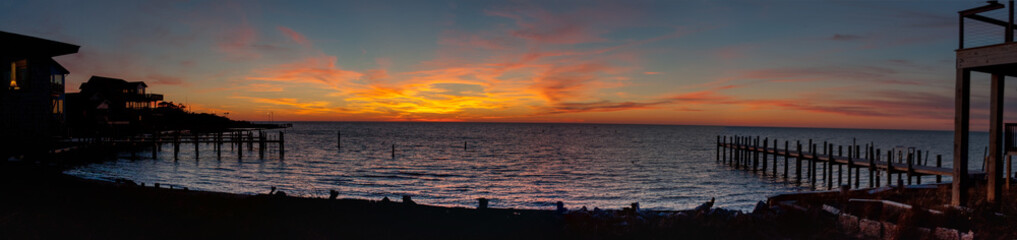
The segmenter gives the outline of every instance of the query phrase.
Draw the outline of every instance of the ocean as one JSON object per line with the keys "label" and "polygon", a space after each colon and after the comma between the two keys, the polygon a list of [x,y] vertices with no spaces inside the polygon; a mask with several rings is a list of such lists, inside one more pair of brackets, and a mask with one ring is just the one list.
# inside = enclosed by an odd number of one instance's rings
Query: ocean
{"label": "ocean", "polygon": [[[151,152],[136,154],[148,158],[132,159],[130,153],[121,153],[110,160],[66,170],[67,174],[92,179],[110,180],[124,178],[139,182],[169,184],[190,189],[247,194],[267,193],[274,186],[290,195],[327,198],[329,190],[339,191],[340,198],[379,199],[386,197],[397,201],[404,195],[409,195],[419,204],[459,207],[476,207],[478,197],[490,199],[490,208],[553,209],[557,201],[563,201],[568,208],[593,207],[619,209],[637,201],[643,209],[668,210],[690,209],[715,197],[717,207],[749,211],[758,202],[777,194],[811,190],[811,186],[756,172],[737,170],[716,161],[716,137],[736,135],[776,138],[782,147],[784,140],[821,143],[825,141],[839,145],[872,143],[884,150],[912,147],[929,152],[932,164],[936,155],[942,154],[945,168],[951,166],[953,133],[949,131],[874,130],[848,129],[590,124],[544,123],[434,123],[380,122],[294,122],[292,128],[267,131],[273,134],[283,130],[286,135],[285,159],[280,159],[274,145],[264,159],[246,147],[242,159],[226,144],[220,160],[211,144],[202,144],[196,159],[192,145],[183,145],[178,159],[174,161],[172,147],[164,146],[157,159],[151,159]],[[988,133],[972,132],[970,170],[980,170]],[[341,131],[342,147],[337,146],[337,135]],[[925,177],[923,183],[933,182],[934,177]],[[863,175],[862,186],[866,186],[867,175]],[[825,186],[821,177],[816,184]]]}

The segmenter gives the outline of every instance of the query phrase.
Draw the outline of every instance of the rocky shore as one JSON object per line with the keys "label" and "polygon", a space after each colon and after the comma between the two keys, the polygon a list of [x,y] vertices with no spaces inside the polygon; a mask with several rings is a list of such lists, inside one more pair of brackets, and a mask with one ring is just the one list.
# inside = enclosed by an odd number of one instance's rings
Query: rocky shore
{"label": "rocky shore", "polygon": [[0,210],[0,238],[7,239],[191,239],[195,238],[314,239],[352,238],[357,239],[608,239],[674,239],[726,239],[849,238],[839,234],[834,226],[835,217],[822,215],[816,212],[775,212],[773,208],[761,207],[752,213],[711,208],[681,211],[652,211],[629,208],[605,210],[597,209],[546,210],[449,208],[392,201],[352,199],[302,198],[273,195],[244,195],[197,191],[137,184],[128,181],[114,182],[87,180],[61,174],[59,168],[47,167],[24,163],[4,163],[0,172],[0,185],[5,191]]}

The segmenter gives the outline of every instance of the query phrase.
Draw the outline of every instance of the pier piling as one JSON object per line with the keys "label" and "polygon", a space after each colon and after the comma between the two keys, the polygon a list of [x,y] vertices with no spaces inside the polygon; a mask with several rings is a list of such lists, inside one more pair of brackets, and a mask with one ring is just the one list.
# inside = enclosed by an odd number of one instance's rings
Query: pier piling
{"label": "pier piling", "polygon": [[784,179],[787,179],[788,177],[788,168],[789,170],[788,163],[788,158],[790,155],[789,141],[785,140],[785,148],[784,162],[783,173]]}
{"label": "pier piling", "polygon": [[801,146],[800,140],[797,145],[796,169],[795,174],[796,172],[796,183],[801,184],[802,174],[802,155]]}
{"label": "pier piling", "polygon": [[[938,168],[942,167],[942,155],[937,155],[936,163],[936,167]],[[942,176],[940,175],[936,175],[936,183],[941,183],[942,181]]]}
{"label": "pier piling", "polygon": [[763,149],[761,163],[761,167],[760,169],[764,176],[767,168],[767,153],[769,146],[769,140],[768,138],[764,138],[763,143]]}

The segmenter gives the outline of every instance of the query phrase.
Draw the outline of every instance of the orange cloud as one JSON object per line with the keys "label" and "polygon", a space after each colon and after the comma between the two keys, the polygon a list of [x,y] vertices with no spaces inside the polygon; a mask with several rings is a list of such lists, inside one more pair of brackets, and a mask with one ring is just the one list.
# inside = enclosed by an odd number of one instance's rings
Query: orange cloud
{"label": "orange cloud", "polygon": [[282,110],[291,110],[290,113],[299,115],[316,114],[336,113],[343,112],[348,112],[349,110],[337,107],[330,107],[330,103],[326,101],[319,101],[301,102],[300,100],[293,98],[264,98],[240,96],[234,96],[233,98],[247,99],[256,103],[262,103],[286,107],[288,107]]}
{"label": "orange cloud", "polygon": [[247,79],[256,80],[295,83],[306,83],[319,84],[333,88],[338,88],[340,84],[346,83],[350,81],[358,79],[364,75],[364,74],[355,71],[343,70],[336,65],[337,59],[335,56],[320,56],[307,58],[301,61],[289,64],[285,64],[265,69],[254,70],[260,76],[250,77]]}
{"label": "orange cloud", "polygon": [[303,35],[289,28],[281,26],[278,26],[277,29],[292,40],[300,45],[309,47],[311,44],[309,40]]}

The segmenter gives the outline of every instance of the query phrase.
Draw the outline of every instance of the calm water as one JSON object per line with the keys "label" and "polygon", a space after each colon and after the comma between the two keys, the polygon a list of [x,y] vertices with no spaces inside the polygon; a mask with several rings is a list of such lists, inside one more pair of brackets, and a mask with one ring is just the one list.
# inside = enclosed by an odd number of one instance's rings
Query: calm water
{"label": "calm water", "polygon": [[[715,140],[717,135],[755,135],[783,140],[809,140],[847,145],[856,137],[859,143],[872,142],[884,150],[904,145],[931,151],[933,164],[936,154],[944,154],[944,165],[949,166],[953,132],[941,131],[916,131],[686,126],[560,124],[448,123],[365,123],[301,122],[286,130],[286,155],[284,161],[278,158],[277,149],[271,148],[265,159],[258,159],[257,152],[246,149],[242,161],[226,144],[220,161],[211,145],[201,145],[200,158],[195,159],[192,145],[182,145],[179,160],[173,161],[172,147],[164,147],[158,159],[129,160],[130,154],[123,153],[115,160],[68,170],[67,174],[96,179],[125,178],[140,182],[170,184],[192,189],[250,194],[266,193],[272,185],[291,195],[325,197],[330,189],[338,190],[342,197],[367,199],[398,198],[411,194],[417,203],[437,205],[475,207],[477,198],[490,198],[492,207],[509,208],[550,209],[558,201],[564,201],[567,207],[621,208],[638,201],[643,208],[676,210],[691,208],[715,196],[719,207],[748,210],[757,202],[775,194],[812,189],[806,185],[798,185],[772,176],[732,169],[715,161]],[[972,159],[981,159],[986,133],[972,133]],[[342,130],[342,150],[337,150],[337,130]],[[980,170],[982,162],[973,160],[970,167]],[[393,143],[396,147],[395,159],[390,155]],[[138,156],[152,156],[149,151]]]}

